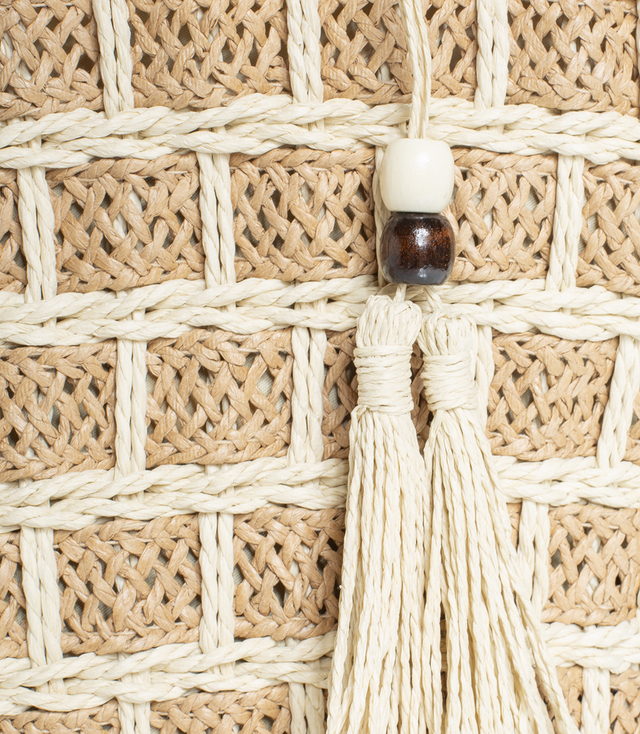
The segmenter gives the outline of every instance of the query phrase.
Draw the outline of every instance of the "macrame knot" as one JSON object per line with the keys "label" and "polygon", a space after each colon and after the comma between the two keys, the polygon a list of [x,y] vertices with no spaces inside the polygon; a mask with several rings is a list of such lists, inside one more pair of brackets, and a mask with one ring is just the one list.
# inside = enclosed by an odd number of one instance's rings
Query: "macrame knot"
{"label": "macrame knot", "polygon": [[470,358],[468,354],[457,353],[459,354],[434,356],[425,359],[421,375],[424,385],[424,390],[429,409],[433,411],[460,408],[474,410],[477,406],[477,398],[475,385],[472,376]]}
{"label": "macrame knot", "polygon": [[428,318],[419,337],[419,343],[423,352],[423,368],[421,374],[423,381],[425,394],[430,410],[452,410],[456,408],[475,410],[477,406],[477,395],[471,359],[472,347],[472,323],[468,318],[448,316],[442,313],[435,313]]}
{"label": "macrame knot", "polygon": [[358,380],[359,408],[366,408],[392,415],[409,414],[414,406],[411,391],[411,368],[410,361],[414,345],[422,323],[422,312],[419,306],[409,301],[392,300],[386,296],[371,296],[358,323],[354,354]]}
{"label": "macrame knot", "polygon": [[411,392],[411,368],[410,361],[413,347],[390,347],[357,347],[354,352],[358,381],[359,405],[385,413],[398,415],[411,412],[413,408],[413,400]]}

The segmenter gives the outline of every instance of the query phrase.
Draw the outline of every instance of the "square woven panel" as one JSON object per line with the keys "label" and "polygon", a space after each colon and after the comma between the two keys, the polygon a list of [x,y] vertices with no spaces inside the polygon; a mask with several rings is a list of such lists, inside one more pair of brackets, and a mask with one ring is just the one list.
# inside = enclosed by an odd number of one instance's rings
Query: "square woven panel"
{"label": "square woven panel", "polygon": [[264,332],[247,337],[217,331],[213,333],[193,331],[176,341],[160,340],[148,344],[147,363],[150,379],[155,378],[155,383],[147,398],[147,421],[149,426],[146,447],[148,467],[170,463],[222,464],[226,462],[237,462],[265,456],[284,456],[290,443],[290,427],[292,380],[291,334],[284,330],[276,332]]}
{"label": "square woven panel", "polygon": [[247,5],[236,0],[221,4],[206,0],[189,0],[179,3],[163,0],[127,0],[130,28],[133,95],[136,107],[153,107],[159,105],[176,109],[188,108],[205,109],[227,103],[238,96],[250,93],[275,94],[290,90],[286,64],[287,25],[284,4],[278,0],[265,0]]}
{"label": "square woven panel", "polygon": [[[326,695],[339,611],[352,414],[359,395],[354,359],[356,322],[368,298],[384,287],[375,256],[388,215],[380,195],[379,168],[389,141],[407,135],[415,69],[400,2],[268,0],[0,0],[0,734],[323,734],[327,725]],[[456,254],[451,281],[436,292],[446,310],[467,315],[473,324],[471,358],[481,424],[489,441],[525,590],[538,617],[572,717],[584,734],[639,734],[640,722],[640,95],[637,6],[633,0],[586,2],[570,0],[434,0],[423,5],[431,63],[428,135],[452,146],[456,187],[445,213],[456,234]],[[423,357],[416,343],[411,359],[414,428],[423,451],[434,415],[423,393]],[[427,314],[433,309],[433,294],[411,287],[406,294]]]}
{"label": "square woven panel", "polygon": [[0,119],[6,121],[26,116],[38,118],[51,113],[68,112],[80,108],[103,111],[102,84],[99,59],[100,55],[96,22],[90,0],[60,0],[56,2],[32,2],[28,0],[4,0],[0,5],[0,32],[2,39],[0,54]]}
{"label": "square woven panel", "polygon": [[199,623],[202,615],[200,603],[201,581],[198,557],[200,548],[197,519],[193,516],[181,516],[173,518],[162,518],[146,523],[118,520],[100,525],[88,526],[74,533],[58,531],[54,536],[58,581],[61,591],[62,651],[71,654],[124,652],[133,653],[177,641],[186,642],[197,640]]}
{"label": "square woven panel", "polygon": [[116,345],[110,341],[105,343],[63,348],[30,348],[0,349],[0,376],[3,406],[0,431],[2,458],[0,462],[0,480],[42,479],[67,472],[111,468],[114,463],[114,420]]}
{"label": "square woven panel", "polygon": [[196,279],[203,277],[204,258],[198,202],[199,180],[196,155],[168,155],[152,162],[132,159],[100,161],[87,166],[51,172],[48,177],[55,219],[58,292],[87,292],[105,289],[116,290],[162,282],[175,278]]}
{"label": "square woven panel", "polygon": [[351,153],[340,151],[329,153],[301,149],[295,150],[279,149],[254,159],[238,155],[230,159],[232,203],[234,207],[234,237],[236,244],[236,277],[239,282],[249,277],[273,278],[289,282],[368,275],[376,272],[374,219],[372,215],[373,194],[372,187],[374,150],[364,149]]}
{"label": "square woven panel", "polygon": [[509,76],[507,88],[507,101],[512,104],[529,103],[563,111],[576,110],[611,111],[638,115],[640,96],[635,30],[637,25],[637,8],[633,0],[622,0],[592,4],[575,0],[543,1],[530,4],[521,0],[510,0],[508,5],[510,38]]}

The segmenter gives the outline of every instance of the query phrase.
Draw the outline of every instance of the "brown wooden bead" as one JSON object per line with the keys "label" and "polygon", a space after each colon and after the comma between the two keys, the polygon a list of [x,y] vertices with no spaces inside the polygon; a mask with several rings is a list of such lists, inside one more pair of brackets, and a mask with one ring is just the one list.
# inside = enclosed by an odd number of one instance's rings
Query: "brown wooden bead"
{"label": "brown wooden bead", "polygon": [[426,285],[439,285],[446,281],[452,270],[455,254],[455,239],[453,230],[447,218],[438,214],[403,212],[395,212],[390,217],[381,236],[379,255],[379,265],[383,275],[387,281],[395,283]]}

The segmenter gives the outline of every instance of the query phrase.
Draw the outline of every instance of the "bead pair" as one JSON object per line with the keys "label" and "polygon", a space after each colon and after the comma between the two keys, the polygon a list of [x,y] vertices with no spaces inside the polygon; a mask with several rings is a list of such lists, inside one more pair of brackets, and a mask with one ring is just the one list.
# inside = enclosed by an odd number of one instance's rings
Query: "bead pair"
{"label": "bead pair", "polygon": [[381,194],[385,205],[392,213],[383,231],[380,242],[379,265],[384,277],[388,282],[423,285],[439,285],[450,276],[455,255],[455,241],[453,229],[447,218],[440,214],[451,200],[454,183],[454,162],[450,148],[442,141],[403,138],[395,140],[387,147],[380,171]]}

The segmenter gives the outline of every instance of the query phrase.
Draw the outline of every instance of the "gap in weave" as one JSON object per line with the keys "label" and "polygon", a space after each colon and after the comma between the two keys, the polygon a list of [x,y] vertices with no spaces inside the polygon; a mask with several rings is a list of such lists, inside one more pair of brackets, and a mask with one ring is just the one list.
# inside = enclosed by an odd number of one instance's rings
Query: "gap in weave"
{"label": "gap in weave", "polygon": [[[286,589],[282,581],[278,580],[272,588],[273,593],[277,600],[281,608],[284,608],[285,603],[287,595]],[[274,549],[278,555],[282,550],[281,546],[276,545]]]}
{"label": "gap in weave", "polygon": [[[331,388],[328,395],[330,403],[334,410],[338,408],[339,404],[338,393],[335,383]],[[326,379],[326,374],[329,370],[325,367],[325,377]]]}
{"label": "gap in weave", "polygon": [[[69,209],[72,214],[74,218],[78,219],[83,215],[83,211],[80,207],[74,198],[70,205]],[[54,188],[54,192],[57,196],[61,196],[64,190],[62,183]],[[93,227],[91,224],[91,229],[87,231],[88,235]],[[61,234],[58,234],[58,237],[61,237]]]}
{"label": "gap in weave", "polygon": [[[455,45],[451,53],[450,62],[450,68],[454,70],[461,61],[462,61],[463,57],[462,50],[459,45]],[[440,32],[436,43],[436,47],[439,47],[442,39],[442,35]],[[467,36],[468,34],[473,41],[473,35],[469,33],[467,28]]]}
{"label": "gap in weave", "polygon": [[[74,47],[76,43],[73,35],[69,35],[63,45],[63,50],[67,56],[72,52]],[[49,27],[51,29],[51,23]]]}
{"label": "gap in weave", "polygon": [[[15,619],[18,624],[22,627],[26,628],[26,609],[19,603],[15,612]],[[15,581],[18,588],[23,588],[22,586],[23,576],[22,571],[22,567],[20,563],[16,563],[16,568],[13,577]]]}
{"label": "gap in weave", "polygon": [[540,199],[536,195],[532,187],[525,202],[525,206],[529,211],[533,212],[540,202]]}
{"label": "gap in weave", "polygon": [[[76,66],[77,69],[81,71],[90,76],[93,71],[95,66],[95,62],[91,60],[87,54],[83,53],[80,58]],[[98,82],[98,86],[101,90],[103,87],[101,79]]]}
{"label": "gap in weave", "polygon": [[[563,567],[561,555],[559,550],[556,550],[552,556],[550,560],[552,568],[554,569]],[[571,585],[569,581],[565,579],[562,585],[564,592],[567,593],[571,587]],[[567,541],[571,546],[571,536],[567,533]]]}
{"label": "gap in weave", "polygon": [[[587,586],[590,591],[592,596],[597,591],[600,581],[596,574],[592,574]],[[603,548],[601,540],[595,532],[594,537],[591,547],[599,557]],[[616,586],[619,588],[621,581],[619,573],[616,576]],[[626,548],[626,537],[621,546],[622,548]],[[583,563],[580,570],[586,566],[586,563]]]}
{"label": "gap in weave", "polygon": [[[249,62],[252,67],[257,67],[259,57],[258,50],[255,44],[252,46],[248,56]],[[236,75],[241,79],[245,78],[240,74]]]}
{"label": "gap in weave", "polygon": [[[5,438],[5,439],[9,444],[12,448],[15,448],[20,438],[20,437],[15,428],[12,428]],[[3,416],[3,412],[0,408],[0,418],[4,417]],[[27,416],[24,417],[28,420]],[[23,413],[24,416],[24,410]]]}
{"label": "gap in weave", "polygon": [[235,564],[233,569],[233,573],[232,574],[235,586],[239,586],[242,582],[243,581],[243,577],[241,572],[237,564]]}
{"label": "gap in weave", "polygon": [[268,370],[263,373],[258,382],[258,387],[261,391],[265,397],[269,397],[273,384],[273,378]]}
{"label": "gap in weave", "polygon": [[223,63],[230,65],[234,64],[233,63],[233,53],[226,42],[222,47],[221,51],[221,55]]}
{"label": "gap in weave", "polygon": [[[259,210],[258,215],[258,220],[263,230],[267,231],[271,225],[269,223],[265,214],[264,208]],[[254,240],[253,240],[248,227],[245,231],[246,236],[251,240],[254,245],[258,243]],[[276,199],[276,194],[275,192],[271,199]],[[280,244],[282,241],[280,237]],[[246,188],[249,189],[250,185]],[[277,234],[277,239],[279,236]]]}
{"label": "gap in weave", "polygon": [[[274,378],[267,366],[258,381],[257,386],[266,398],[271,398],[274,381]],[[280,413],[285,403],[285,396],[283,392],[280,392],[277,397],[276,404],[276,410]],[[248,371],[253,364],[257,355],[252,353],[251,353],[246,356],[245,365]],[[280,351],[280,356],[283,360],[286,360],[286,353]],[[244,424],[241,422],[238,427]],[[239,385],[240,389],[243,386]]]}
{"label": "gap in weave", "polygon": [[188,25],[183,25],[178,34],[178,39],[181,45],[184,46],[188,45],[192,39],[189,27]]}
{"label": "gap in weave", "polygon": [[[141,20],[144,25],[146,25],[149,19],[149,13],[140,7],[136,7],[135,12],[137,17]],[[134,32],[133,28],[130,24],[130,31],[132,38]]]}
{"label": "gap in weave", "polygon": [[[342,232],[339,225],[337,219],[330,234],[330,239],[335,241],[339,241],[342,236]],[[346,207],[345,210],[347,213],[347,210],[350,216],[352,213],[349,207]]]}

